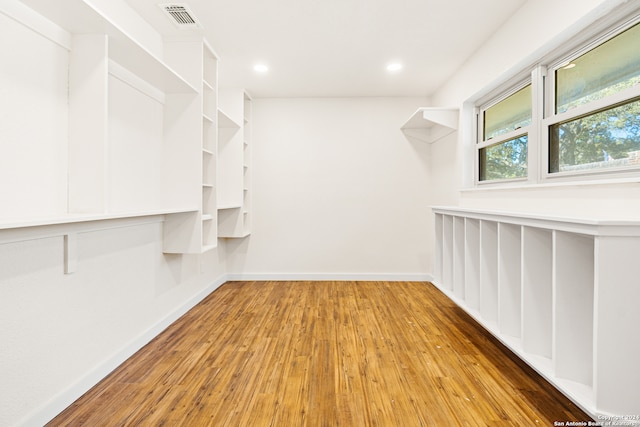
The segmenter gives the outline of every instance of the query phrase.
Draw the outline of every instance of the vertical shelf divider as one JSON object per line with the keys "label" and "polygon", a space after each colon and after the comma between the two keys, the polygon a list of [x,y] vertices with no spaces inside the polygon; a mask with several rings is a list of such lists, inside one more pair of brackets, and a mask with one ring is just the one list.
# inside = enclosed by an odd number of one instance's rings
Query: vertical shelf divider
{"label": "vertical shelf divider", "polygon": [[108,36],[100,34],[73,35],[73,49],[70,54],[69,71],[69,139],[68,190],[68,213],[102,213],[107,211],[107,191],[108,171],[107,167],[108,133]]}
{"label": "vertical shelf divider", "polygon": [[498,224],[495,222],[482,220],[480,226],[480,295],[479,306],[481,316],[489,322],[497,322],[498,312]]}
{"label": "vertical shelf divider", "polygon": [[453,222],[453,250],[454,254],[453,265],[453,287],[454,295],[463,301],[465,297],[465,224],[465,219],[462,217],[454,217]]}
{"label": "vertical shelf divider", "polygon": [[523,227],[522,234],[522,258],[523,262],[522,287],[523,306],[522,311],[522,329],[523,349],[531,354],[541,356],[550,360],[552,355],[552,280],[552,231],[529,227]]}
{"label": "vertical shelf divider", "polygon": [[[589,386],[593,386],[593,351],[594,315],[594,237],[559,231],[554,231],[554,256],[553,260],[555,297],[554,302],[554,347],[553,358],[556,375],[560,378],[572,380]],[[576,352],[580,352],[582,357],[576,357]]]}
{"label": "vertical shelf divider", "polygon": [[202,183],[202,234],[201,243],[203,252],[217,247],[218,227],[217,195],[218,187],[217,173],[218,167],[218,129],[217,125],[218,107],[218,57],[209,44],[205,41],[202,48],[202,56],[203,60],[202,69],[202,90],[203,94],[202,107],[203,111],[202,118],[202,129],[201,152],[203,162]]}
{"label": "vertical shelf divider", "polygon": [[443,215],[436,213],[434,222],[435,224],[435,237],[434,235],[435,242],[434,265],[434,278],[437,283],[442,284],[443,282],[443,252],[444,254],[443,245]]}
{"label": "vertical shelf divider", "polygon": [[466,218],[465,221],[465,273],[464,290],[465,300],[470,309],[478,310],[479,306],[480,286],[480,221],[476,219]]}
{"label": "vertical shelf divider", "polygon": [[499,326],[500,332],[512,337],[521,338],[521,332],[522,299],[521,286],[521,227],[517,225],[511,224],[499,223],[499,264],[498,278],[499,288]]}
{"label": "vertical shelf divider", "polygon": [[442,284],[445,289],[452,290],[453,288],[453,279],[454,257],[453,241],[454,237],[453,230],[453,217],[449,215],[445,215],[443,218],[443,251]]}

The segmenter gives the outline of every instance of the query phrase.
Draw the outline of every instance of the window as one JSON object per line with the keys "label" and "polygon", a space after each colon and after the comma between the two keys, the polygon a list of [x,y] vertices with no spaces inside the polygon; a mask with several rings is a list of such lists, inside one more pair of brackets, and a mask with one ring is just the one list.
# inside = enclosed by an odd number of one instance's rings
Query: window
{"label": "window", "polygon": [[[640,153],[640,96],[619,102],[619,94],[631,93],[640,85],[640,23],[632,27],[556,69],[555,74],[555,92],[554,107],[558,121],[549,126],[549,173],[592,171],[633,167],[639,165],[637,159]],[[571,111],[583,107],[576,118]]]}
{"label": "window", "polygon": [[494,92],[477,105],[476,183],[484,185],[497,184],[512,181],[544,182],[556,179],[564,180],[598,178],[604,176],[640,176],[640,16],[636,16],[609,33],[556,60],[549,66],[538,65],[530,70],[531,78],[506,91]]}
{"label": "window", "polygon": [[522,136],[500,143],[486,147],[480,149],[480,154],[479,158],[480,166],[480,181],[508,179],[527,177],[527,156],[528,152],[527,149],[528,135],[522,135]]}
{"label": "window", "polygon": [[601,99],[631,87],[640,83],[640,23],[636,25],[595,48],[559,67],[555,72],[555,113],[561,113],[573,108]]}
{"label": "window", "polygon": [[640,98],[636,100],[568,121],[555,124],[549,127],[549,173],[640,166]]}
{"label": "window", "polygon": [[479,181],[490,181],[523,178],[527,178],[528,158],[528,133],[532,120],[531,85],[527,85],[499,102],[482,109],[481,115],[482,119],[481,130],[482,140],[479,146]]}

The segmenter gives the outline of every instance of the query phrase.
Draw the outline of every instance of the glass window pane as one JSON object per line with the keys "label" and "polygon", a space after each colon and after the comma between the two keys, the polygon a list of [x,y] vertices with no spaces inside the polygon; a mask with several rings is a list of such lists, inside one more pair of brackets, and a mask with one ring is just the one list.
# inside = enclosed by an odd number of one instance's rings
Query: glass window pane
{"label": "glass window pane", "polygon": [[640,100],[636,100],[587,116],[550,126],[549,171],[553,173],[558,172],[587,170],[617,167],[640,166]]}
{"label": "glass window pane", "polygon": [[556,112],[561,113],[579,105],[585,104],[608,96],[640,83],[640,23],[577,58],[567,65],[556,71]]}
{"label": "glass window pane", "polygon": [[484,131],[483,140],[485,141],[497,136],[531,124],[531,85],[529,85],[484,111]]}
{"label": "glass window pane", "polygon": [[527,176],[527,151],[528,135],[524,135],[517,138],[491,146],[483,148],[479,150],[480,169],[480,181],[518,178]]}

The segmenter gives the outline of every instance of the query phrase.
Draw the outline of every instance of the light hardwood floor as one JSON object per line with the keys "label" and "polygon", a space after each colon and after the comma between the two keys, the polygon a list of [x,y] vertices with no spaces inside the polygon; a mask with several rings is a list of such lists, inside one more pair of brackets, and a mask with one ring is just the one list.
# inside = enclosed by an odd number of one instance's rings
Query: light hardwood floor
{"label": "light hardwood floor", "polygon": [[508,351],[433,286],[424,282],[227,282],[53,420],[49,425],[119,426],[124,425],[163,426],[499,426],[552,426],[555,421],[587,421],[591,419]]}

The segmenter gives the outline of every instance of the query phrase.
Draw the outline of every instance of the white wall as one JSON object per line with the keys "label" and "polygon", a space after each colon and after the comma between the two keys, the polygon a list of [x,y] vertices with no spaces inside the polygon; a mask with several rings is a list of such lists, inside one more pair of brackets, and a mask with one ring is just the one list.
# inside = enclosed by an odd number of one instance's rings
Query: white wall
{"label": "white wall", "polygon": [[615,7],[627,1],[623,0],[537,0],[527,2],[499,29],[492,36],[448,81],[440,90],[433,94],[432,99],[434,105],[458,105],[478,93],[502,80],[509,78],[513,73],[524,71],[552,49],[559,47],[595,19],[605,16]]}
{"label": "white wall", "polygon": [[[12,83],[0,85],[0,148],[2,152],[0,159],[0,218],[21,218],[40,215],[44,212],[56,214],[66,211],[67,201],[66,187],[67,179],[67,131],[68,51],[52,43],[19,23],[0,13],[0,50],[3,54],[0,64],[0,79]],[[21,40],[30,50],[16,49],[16,40]]]}
{"label": "white wall", "polygon": [[[569,0],[561,2],[550,0],[528,1],[461,69],[432,97],[433,105],[454,106],[463,107],[463,103],[487,93],[490,88],[500,87],[500,83],[532,66],[539,59],[561,45],[598,18],[606,16],[611,9],[625,2],[618,0]],[[486,209],[542,213],[582,217],[598,217],[609,218],[634,216],[640,209],[640,185],[635,183],[629,184],[541,187],[524,189],[460,191],[464,185],[462,177],[473,167],[473,163],[464,161],[464,153],[473,143],[461,131],[451,137],[433,144],[431,154],[430,179],[436,191],[432,192],[430,203],[434,205],[457,205]]]}
{"label": "white wall", "polygon": [[253,103],[253,165],[252,234],[248,239],[228,242],[230,273],[243,274],[247,277],[315,278],[343,275],[350,277],[423,277],[428,271],[426,260],[431,249],[426,245],[428,208],[428,144],[412,144],[405,139],[399,128],[427,100],[419,98],[384,99],[380,98],[319,98],[315,99],[256,99]]}
{"label": "white wall", "polygon": [[0,425],[9,426],[28,421],[30,425],[42,425],[61,410],[165,327],[192,304],[212,290],[224,274],[224,247],[202,255],[202,270],[199,256],[162,255],[162,222],[153,223],[78,234],[78,272],[66,276],[63,271],[63,246],[61,237],[48,238],[0,245],[0,386]]}

